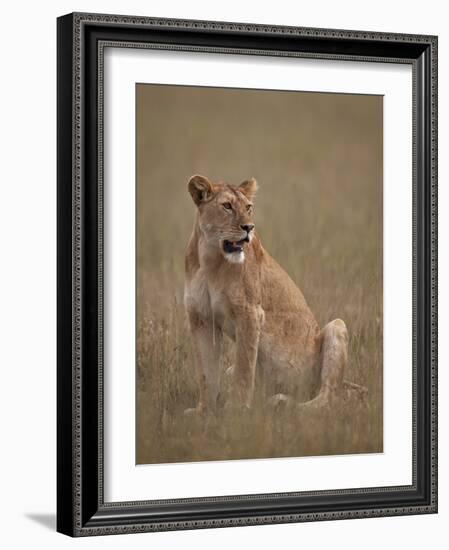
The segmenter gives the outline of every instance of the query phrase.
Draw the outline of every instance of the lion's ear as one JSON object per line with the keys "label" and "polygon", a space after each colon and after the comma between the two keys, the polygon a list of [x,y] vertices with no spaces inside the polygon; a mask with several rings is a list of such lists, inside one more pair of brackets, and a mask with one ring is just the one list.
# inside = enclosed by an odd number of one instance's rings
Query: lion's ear
{"label": "lion's ear", "polygon": [[257,191],[258,187],[258,185],[256,179],[252,178],[250,179],[245,181],[241,183],[238,189],[250,200],[252,200]]}
{"label": "lion's ear", "polygon": [[205,177],[201,175],[195,175],[190,178],[188,185],[188,190],[194,202],[198,206],[203,202],[208,200],[211,196],[213,191],[211,182]]}

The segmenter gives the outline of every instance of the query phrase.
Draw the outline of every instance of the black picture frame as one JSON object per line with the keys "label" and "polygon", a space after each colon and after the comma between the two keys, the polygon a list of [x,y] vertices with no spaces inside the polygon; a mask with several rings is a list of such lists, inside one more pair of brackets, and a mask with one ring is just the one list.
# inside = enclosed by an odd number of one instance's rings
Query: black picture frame
{"label": "black picture frame", "polygon": [[[197,21],[76,13],[60,17],[57,22],[58,142],[57,187],[58,274],[57,429],[57,531],[72,536],[79,536],[276,523],[428,513],[437,513],[437,37],[432,36]],[[110,42],[125,48],[137,43],[141,47],[222,52],[226,54],[277,55],[412,64],[413,73],[413,266],[413,396],[413,484],[405,486],[225,497],[183,498],[167,501],[132,502],[105,503],[103,496],[103,365],[102,361],[103,267],[102,109],[102,47]]]}

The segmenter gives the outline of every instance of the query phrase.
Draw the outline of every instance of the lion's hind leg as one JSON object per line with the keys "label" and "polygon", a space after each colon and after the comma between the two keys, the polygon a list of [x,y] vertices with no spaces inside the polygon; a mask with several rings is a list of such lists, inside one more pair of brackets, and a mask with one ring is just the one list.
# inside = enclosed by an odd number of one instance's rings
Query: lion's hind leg
{"label": "lion's hind leg", "polygon": [[320,387],[318,395],[310,401],[300,404],[300,408],[320,408],[329,406],[334,397],[339,396],[345,384],[344,379],[344,375],[348,359],[348,333],[345,323],[340,319],[336,319],[325,326],[322,330],[321,366],[320,379]]}

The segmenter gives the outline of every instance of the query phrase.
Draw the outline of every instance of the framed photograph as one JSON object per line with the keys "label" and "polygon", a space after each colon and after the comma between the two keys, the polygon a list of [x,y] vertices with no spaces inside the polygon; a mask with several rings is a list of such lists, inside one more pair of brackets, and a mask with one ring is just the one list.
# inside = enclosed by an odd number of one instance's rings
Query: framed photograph
{"label": "framed photograph", "polygon": [[429,513],[437,512],[437,37],[429,36],[77,13],[58,18],[58,532],[79,536]]}

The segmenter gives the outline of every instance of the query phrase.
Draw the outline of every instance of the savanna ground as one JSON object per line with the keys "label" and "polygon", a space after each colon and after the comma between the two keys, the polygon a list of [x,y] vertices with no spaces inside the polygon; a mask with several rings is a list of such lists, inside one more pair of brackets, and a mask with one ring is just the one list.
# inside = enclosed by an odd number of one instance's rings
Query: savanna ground
{"label": "savanna ground", "polygon": [[[269,457],[379,452],[383,451],[382,282],[382,97],[313,93],[255,91],[151,85],[137,85],[137,422],[136,447],[138,464]],[[253,175],[260,184],[255,206],[256,228],[264,246],[300,287],[321,326],[338,317],[346,322],[349,333],[349,363],[345,379],[368,387],[368,407],[354,408],[343,403],[329,412],[296,412],[288,409],[276,412],[263,406],[263,382],[257,381],[254,409],[245,414],[230,413],[203,420],[183,416],[183,410],[197,404],[197,381],[183,305],[184,253],[195,217],[195,207],[187,191],[187,179],[195,173],[236,184]],[[227,341],[223,370],[233,363],[233,346]]]}

